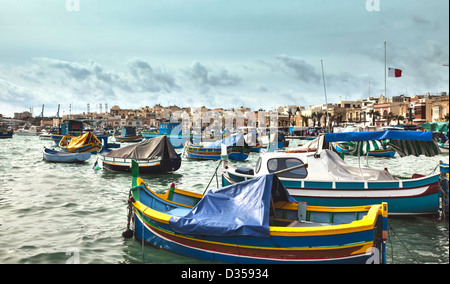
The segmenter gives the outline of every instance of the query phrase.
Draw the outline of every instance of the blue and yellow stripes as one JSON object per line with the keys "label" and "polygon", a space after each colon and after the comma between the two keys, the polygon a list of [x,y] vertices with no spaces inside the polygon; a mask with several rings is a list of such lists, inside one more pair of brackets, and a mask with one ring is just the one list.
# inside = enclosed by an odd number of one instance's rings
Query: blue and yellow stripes
{"label": "blue and yellow stripes", "polygon": [[[175,189],[162,195],[155,194],[138,178],[138,186],[132,188],[131,192],[134,199],[133,205],[135,216],[135,237],[167,250],[194,258],[239,263],[364,263],[372,257],[374,248],[381,250],[383,260],[384,248],[381,231],[387,232],[387,217],[388,211],[387,204],[349,208],[329,208],[308,206],[308,219],[318,218],[316,214],[324,214],[329,216],[328,220],[337,222],[341,213],[348,217],[341,219],[342,223],[335,223],[331,226],[304,226],[300,227],[270,226],[270,236],[266,238],[242,237],[200,236],[177,234],[171,228],[169,222],[172,212],[179,208],[189,209],[201,198],[201,194]],[[294,203],[287,204],[280,202],[275,205],[277,212],[275,219],[279,222],[290,222],[293,214],[286,214],[282,211],[291,211],[296,212],[298,204]],[[166,199],[175,195],[184,195],[197,201],[190,202],[191,206],[171,202]]]}

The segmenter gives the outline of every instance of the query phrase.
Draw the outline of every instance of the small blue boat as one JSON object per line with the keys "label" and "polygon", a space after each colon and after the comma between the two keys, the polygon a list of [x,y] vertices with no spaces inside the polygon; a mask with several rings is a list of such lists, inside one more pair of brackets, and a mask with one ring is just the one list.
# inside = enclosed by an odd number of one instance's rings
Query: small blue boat
{"label": "small blue boat", "polygon": [[14,131],[12,130],[6,130],[0,129],[0,139],[4,139],[11,138],[13,137]]}
{"label": "small blue boat", "polygon": [[43,159],[48,162],[67,163],[83,163],[88,160],[91,156],[91,152],[81,153],[75,153],[63,152],[50,149],[44,147],[43,152]]}

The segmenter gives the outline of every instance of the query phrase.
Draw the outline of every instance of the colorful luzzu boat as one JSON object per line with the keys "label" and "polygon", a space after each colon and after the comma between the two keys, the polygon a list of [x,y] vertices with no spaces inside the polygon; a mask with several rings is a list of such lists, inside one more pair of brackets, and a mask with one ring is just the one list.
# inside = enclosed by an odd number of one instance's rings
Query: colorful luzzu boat
{"label": "colorful luzzu boat", "polygon": [[206,144],[196,145],[191,143],[187,143],[185,147],[185,153],[187,158],[197,159],[220,160],[222,152],[222,145],[225,145],[227,148],[227,152],[229,159],[239,161],[243,161],[247,159],[250,153],[250,149],[246,143],[243,134],[238,134],[214,142],[207,145]]}
{"label": "colorful luzzu boat", "polygon": [[100,141],[91,131],[80,136],[71,138],[71,136],[66,135],[61,139],[59,143],[59,147],[65,152],[78,153],[90,152],[95,154],[101,150],[103,144]]}
{"label": "colorful luzzu boat", "polygon": [[[387,171],[378,169],[354,167],[347,164],[334,152],[321,147],[314,152],[284,153],[280,152],[268,153],[261,155],[254,169],[246,168],[235,168],[224,162],[222,174],[222,186],[234,184],[260,176],[281,171],[294,167],[305,166],[277,174],[282,183],[293,197],[297,200],[306,202],[310,205],[319,206],[356,206],[386,202],[389,204],[389,214],[398,215],[438,214],[439,210],[439,173],[426,176],[416,174],[408,179],[400,179],[393,176]],[[423,132],[415,134],[407,133],[399,133],[404,131],[396,131],[390,134],[380,133],[377,137],[387,137],[394,138],[405,137],[410,134],[414,136],[407,138],[423,139],[427,142],[431,141],[431,133]],[[420,148],[421,150],[415,148],[411,145],[407,145],[410,150],[400,149],[401,141],[395,144],[401,155],[409,154],[413,152],[417,154],[439,154],[438,150]],[[322,139],[329,143],[336,139],[344,139],[341,137],[330,136],[328,142],[326,134]],[[347,137],[352,140],[356,137]]]}
{"label": "colorful luzzu boat", "polygon": [[246,182],[215,190],[208,191],[205,195],[177,189],[173,186],[164,194],[155,194],[142,179],[138,178],[136,185],[130,189],[130,209],[133,213],[134,225],[133,231],[136,239],[175,253],[202,260],[235,263],[255,264],[284,263],[385,263],[385,245],[388,227],[387,217],[388,213],[387,204],[340,208],[310,206],[305,203],[297,203],[287,192],[275,175],[269,174]]}
{"label": "colorful luzzu boat", "polygon": [[161,136],[148,140],[146,140],[111,151],[104,151],[98,156],[103,169],[115,172],[131,172],[132,159],[137,162],[141,173],[151,174],[172,173],[180,168],[182,159],[176,152],[166,136]]}
{"label": "colorful luzzu boat", "polygon": [[114,136],[115,140],[119,142],[139,142],[143,140],[143,138],[142,134],[136,132],[136,129],[133,127],[123,127],[120,132],[121,133],[115,133]]}

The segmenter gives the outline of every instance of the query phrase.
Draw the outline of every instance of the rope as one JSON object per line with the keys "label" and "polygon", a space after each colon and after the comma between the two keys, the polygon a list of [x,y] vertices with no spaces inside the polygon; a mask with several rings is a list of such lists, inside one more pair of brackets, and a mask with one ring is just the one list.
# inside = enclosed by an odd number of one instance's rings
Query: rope
{"label": "rope", "polygon": [[443,189],[441,184],[443,180],[440,180],[439,182],[440,200],[440,206],[441,214],[444,219],[446,218],[446,207],[450,205],[445,202],[448,201],[448,195],[446,191]]}
{"label": "rope", "polygon": [[[217,171],[220,166],[222,162],[222,161],[221,159],[218,165],[215,170],[215,171],[208,184],[203,193],[203,195],[205,194],[209,187],[215,175],[216,177],[217,175]],[[218,179],[217,181],[217,186],[218,184]]]}
{"label": "rope", "polygon": [[[390,224],[389,223],[389,228],[390,230],[396,238],[400,241],[401,244],[410,255],[413,259],[416,264],[420,264],[419,263],[412,253],[411,252],[406,246],[403,242],[395,232]],[[391,245],[392,247],[392,242]],[[393,259],[393,256],[392,257]]]}
{"label": "rope", "polygon": [[388,238],[391,248],[391,263],[394,264],[395,264],[394,262],[394,258],[393,249],[394,251],[393,247],[393,244],[391,240],[391,238]]}
{"label": "rope", "polygon": [[439,163],[430,173],[429,175],[433,174],[433,172],[434,174],[436,170],[440,165]]}

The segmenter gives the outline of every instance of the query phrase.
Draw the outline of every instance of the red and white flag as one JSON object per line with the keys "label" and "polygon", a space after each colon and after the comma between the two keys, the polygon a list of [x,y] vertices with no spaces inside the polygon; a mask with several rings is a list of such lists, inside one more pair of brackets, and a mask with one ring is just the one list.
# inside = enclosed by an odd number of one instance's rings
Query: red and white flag
{"label": "red and white flag", "polygon": [[402,70],[393,68],[391,68],[389,66],[388,71],[388,76],[391,77],[401,77],[402,75]]}

